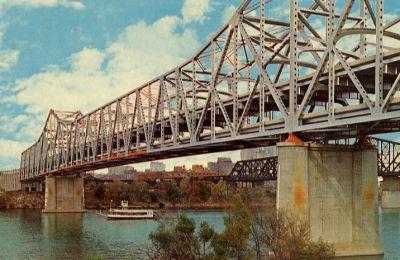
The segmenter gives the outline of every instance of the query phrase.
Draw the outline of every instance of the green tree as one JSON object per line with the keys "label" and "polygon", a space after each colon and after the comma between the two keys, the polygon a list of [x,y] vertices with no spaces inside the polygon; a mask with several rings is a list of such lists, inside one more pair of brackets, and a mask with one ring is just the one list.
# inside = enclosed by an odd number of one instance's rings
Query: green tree
{"label": "green tree", "polygon": [[185,215],[179,215],[179,216],[176,222],[168,225],[164,224],[160,224],[156,231],[152,232],[150,235],[150,239],[152,242],[153,248],[147,252],[148,257],[154,259],[175,259],[179,260],[194,259],[198,259],[199,255],[199,241],[195,234],[195,230],[196,226],[194,220],[189,218]]}
{"label": "green tree", "polygon": [[[308,225],[297,218],[284,212],[272,213],[266,212],[274,212],[274,201],[265,195],[265,190],[261,188],[233,195],[230,201],[230,206],[224,219],[225,230],[218,234],[206,223],[201,223],[199,231],[195,234],[196,226],[194,220],[184,215],[180,215],[177,220],[172,222],[162,221],[158,228],[150,235],[151,247],[140,247],[138,251],[145,252],[145,259],[230,259],[244,260],[249,259],[281,259],[285,260],[298,259],[327,259],[334,255],[333,247],[321,241],[315,242],[311,241],[310,230]],[[273,256],[268,256],[269,252]]]}
{"label": "green tree", "polygon": [[265,231],[266,237],[266,243],[273,255],[272,259],[281,259],[285,260],[296,259],[327,259],[334,256],[334,250],[332,246],[322,241],[315,242],[311,241],[310,230],[309,225],[296,217],[291,215],[286,212],[281,211],[269,218],[269,230]]}
{"label": "green tree", "polygon": [[200,240],[203,244],[203,257],[207,256],[206,255],[206,244],[210,242],[214,236],[215,234],[215,232],[213,228],[209,226],[210,225],[206,222],[202,222],[200,225],[199,235],[198,236]]}
{"label": "green tree", "polygon": [[250,232],[250,225],[251,223],[250,212],[239,193],[232,196],[231,206],[226,217],[224,218],[225,230],[222,234],[228,253],[229,257],[237,259],[246,259],[250,257],[248,246],[248,240]]}

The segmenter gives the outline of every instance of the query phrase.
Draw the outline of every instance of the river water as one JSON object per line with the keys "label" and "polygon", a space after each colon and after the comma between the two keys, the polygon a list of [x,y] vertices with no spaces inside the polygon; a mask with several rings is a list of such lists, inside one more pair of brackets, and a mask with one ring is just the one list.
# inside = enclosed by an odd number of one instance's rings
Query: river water
{"label": "river water", "polygon": [[[128,221],[109,221],[93,212],[85,214],[42,214],[37,210],[11,210],[0,212],[0,259],[84,259],[90,256],[102,256],[107,259],[131,259],[133,246],[147,243],[149,233],[157,227],[157,223],[152,220]],[[385,259],[400,259],[400,210],[379,211],[380,219],[382,243],[385,251]],[[223,212],[195,211],[185,211],[186,214],[197,222],[207,221],[218,231],[223,231]],[[172,212],[173,216],[179,212]]]}

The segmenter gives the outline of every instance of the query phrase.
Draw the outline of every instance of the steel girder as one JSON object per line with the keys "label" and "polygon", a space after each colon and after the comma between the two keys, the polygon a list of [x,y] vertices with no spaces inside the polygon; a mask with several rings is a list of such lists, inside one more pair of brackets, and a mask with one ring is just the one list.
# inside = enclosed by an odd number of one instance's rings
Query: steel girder
{"label": "steel girder", "polygon": [[386,140],[378,138],[374,138],[370,137],[369,142],[377,147],[378,151],[378,175],[383,177],[394,176],[400,176],[400,143]]}
{"label": "steel girder", "polygon": [[[251,182],[273,180],[277,179],[278,156],[272,156],[258,159],[238,161],[233,168],[229,176],[223,178],[228,181],[245,182]],[[364,141],[377,147],[378,176],[386,177],[395,176],[400,176],[400,143],[375,137],[366,137]],[[353,145],[357,140],[342,139],[335,142],[336,144],[347,145]]]}
{"label": "steel girder", "polygon": [[275,9],[277,1],[245,0],[231,17],[194,56],[187,61],[141,86],[87,114],[55,112],[51,110],[42,134],[34,145],[21,154],[21,179],[26,180],[48,174],[67,174],[138,162],[262,145],[272,145],[288,133],[297,132],[306,140],[314,140],[321,136],[338,135],[345,132],[356,135],[368,128],[370,133],[388,132],[400,129],[385,126],[400,117],[400,101],[397,97],[400,77],[400,35],[391,30],[400,23],[398,18],[391,22],[384,23],[383,0],[348,0],[337,3],[333,0],[316,0],[302,1],[294,0],[278,1],[290,7],[290,16],[286,18],[276,17]]}
{"label": "steel girder", "polygon": [[273,157],[269,157],[251,160],[245,160],[236,162],[229,176],[224,177],[224,180],[232,182],[255,182],[262,181],[277,180],[277,173],[278,157],[274,155]]}

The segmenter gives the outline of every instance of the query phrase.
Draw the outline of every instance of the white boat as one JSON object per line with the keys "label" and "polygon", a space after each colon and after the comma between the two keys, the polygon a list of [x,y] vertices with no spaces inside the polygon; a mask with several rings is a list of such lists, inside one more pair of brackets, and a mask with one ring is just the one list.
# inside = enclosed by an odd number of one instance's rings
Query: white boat
{"label": "white boat", "polygon": [[110,208],[110,209],[107,214],[107,218],[111,220],[136,219],[150,219],[154,218],[154,213],[152,209],[146,209],[139,207],[131,207],[129,206],[127,201],[122,201],[121,204],[121,208]]}

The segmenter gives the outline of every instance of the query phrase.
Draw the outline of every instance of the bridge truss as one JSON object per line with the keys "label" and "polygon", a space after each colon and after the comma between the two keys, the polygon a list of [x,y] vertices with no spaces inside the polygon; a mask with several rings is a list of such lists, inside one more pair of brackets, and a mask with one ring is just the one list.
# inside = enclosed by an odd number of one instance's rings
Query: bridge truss
{"label": "bridge truss", "polygon": [[[273,145],[288,133],[297,132],[303,140],[311,140],[397,131],[400,127],[396,120],[400,117],[400,101],[397,97],[400,77],[400,36],[395,30],[399,24],[399,18],[386,22],[384,15],[384,0],[349,0],[343,1],[325,0],[282,0],[278,1],[254,0],[245,0],[231,17],[194,56],[181,65],[89,113],[51,111],[38,141],[21,154],[21,180],[29,180],[49,174],[71,174],[131,163],[181,156],[259,146]],[[281,18],[276,10],[278,3],[290,9],[290,16]]]}
{"label": "bridge truss", "polygon": [[[228,176],[224,177],[224,180],[234,182],[253,182],[277,180],[278,157],[275,156],[268,157],[250,160],[237,161],[236,163]],[[400,143],[394,141],[373,137],[367,137],[365,141],[377,147],[378,167],[378,176],[386,177],[395,176],[400,176]],[[335,140],[335,144],[346,145],[353,145],[357,140],[344,139],[340,140]]]}
{"label": "bridge truss", "polygon": [[271,157],[249,160],[238,161],[234,166],[229,176],[224,177],[224,180],[231,182],[252,182],[273,180],[277,180],[278,156],[271,156]]}

